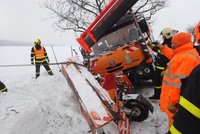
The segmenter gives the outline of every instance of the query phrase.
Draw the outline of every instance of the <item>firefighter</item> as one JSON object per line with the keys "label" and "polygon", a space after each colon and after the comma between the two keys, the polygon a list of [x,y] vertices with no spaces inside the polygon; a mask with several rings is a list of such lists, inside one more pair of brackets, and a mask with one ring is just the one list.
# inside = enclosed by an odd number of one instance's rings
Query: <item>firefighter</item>
{"label": "firefighter", "polygon": [[161,32],[160,35],[161,35],[163,39],[163,43],[162,44],[166,45],[170,48],[172,48],[172,42],[171,44],[172,37],[179,31],[171,28],[166,27],[168,28],[164,28]]}
{"label": "firefighter", "polygon": [[[173,51],[170,47],[170,46],[160,44],[156,46],[160,49],[160,50],[162,54],[166,56],[169,60],[172,59],[173,55]],[[195,44],[194,47],[197,51],[199,54],[200,56],[200,21],[194,28],[195,35],[195,39],[194,43],[195,41],[194,45],[196,42],[196,46]]]}
{"label": "firefighter", "polygon": [[199,66],[195,67],[188,77],[182,80],[181,92],[180,93],[180,98],[179,102],[177,106],[177,112],[174,117],[174,122],[172,126],[170,128],[170,132],[167,133],[176,134],[182,134],[180,133],[187,134],[197,134],[199,129],[200,123],[200,97],[199,99],[200,93],[199,89],[200,85],[200,65],[197,65]]}
{"label": "firefighter", "polygon": [[[159,48],[159,47],[155,46],[158,44],[155,44],[154,48],[153,46],[153,51],[156,52],[155,61],[154,63],[155,67],[155,71],[154,76],[152,80],[153,80],[154,88],[154,92],[153,96],[149,97],[149,99],[160,99],[161,87],[162,83],[163,73],[166,67],[168,62],[169,62],[169,59],[162,54]],[[162,46],[163,45],[165,45],[169,47],[170,49],[171,47],[171,40],[175,33],[179,32],[178,31],[170,28],[165,28],[161,31],[160,35],[162,36],[163,40]]]}
{"label": "firefighter", "polygon": [[7,92],[7,88],[4,83],[0,81],[0,93],[3,92]]}
{"label": "firefighter", "polygon": [[180,89],[182,82],[181,84],[181,79],[186,78],[190,73],[200,62],[198,53],[194,47],[192,41],[191,42],[192,35],[188,33],[184,32],[179,32],[173,36],[172,41],[173,56],[168,65],[164,73],[160,98],[160,106],[161,110],[167,114],[169,119],[169,127],[173,123],[173,119],[172,118],[178,109],[176,107],[179,101]]}
{"label": "firefighter", "polygon": [[[42,46],[41,45],[41,41],[38,39],[37,38],[34,42],[35,46],[33,48],[32,46],[31,53],[31,64],[35,64],[36,69],[36,80],[40,75],[40,66],[43,65],[46,70],[47,71],[49,75],[53,75],[53,73],[48,64],[49,60],[47,53],[44,47]],[[35,63],[34,62],[35,60]]]}

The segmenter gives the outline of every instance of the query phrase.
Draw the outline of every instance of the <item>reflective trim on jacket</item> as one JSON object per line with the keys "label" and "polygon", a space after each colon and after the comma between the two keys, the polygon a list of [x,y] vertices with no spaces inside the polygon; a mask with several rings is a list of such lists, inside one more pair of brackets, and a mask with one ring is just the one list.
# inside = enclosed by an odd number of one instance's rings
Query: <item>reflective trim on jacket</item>
{"label": "reflective trim on jacket", "polygon": [[170,130],[171,134],[183,134],[181,132],[174,127],[174,126],[173,124],[170,128]]}
{"label": "reflective trim on jacket", "polygon": [[195,67],[200,63],[200,60],[197,58],[199,57],[197,51],[193,48],[193,44],[191,43],[189,43],[174,50],[174,56],[168,64],[167,68],[165,71],[162,84],[162,87],[160,99],[160,106],[161,110],[165,112],[171,117],[173,117],[173,114],[170,114],[170,113],[167,108],[168,105],[172,105],[175,106],[179,101],[180,90],[181,84],[181,79],[187,77],[193,69]]}
{"label": "reflective trim on jacket", "polygon": [[45,53],[44,55],[45,52],[43,47],[40,48],[42,49],[37,50],[35,46],[34,49],[35,58],[36,60],[45,58]]}
{"label": "reflective trim on jacket", "polygon": [[179,104],[193,115],[198,118],[200,119],[200,108],[199,108],[193,104],[188,100],[182,96],[180,96],[180,99]]}
{"label": "reflective trim on jacket", "polygon": [[0,89],[0,93],[6,91],[7,91],[7,87],[2,88],[4,89]]}
{"label": "reflective trim on jacket", "polygon": [[170,132],[173,134],[177,134],[181,133],[186,134],[195,134],[198,132],[200,124],[200,98],[199,100],[200,92],[199,88],[200,86],[200,64],[194,68],[188,77],[182,80],[182,84],[181,89],[180,98],[179,102],[177,106],[178,110],[174,117],[174,121],[172,126],[170,128]]}

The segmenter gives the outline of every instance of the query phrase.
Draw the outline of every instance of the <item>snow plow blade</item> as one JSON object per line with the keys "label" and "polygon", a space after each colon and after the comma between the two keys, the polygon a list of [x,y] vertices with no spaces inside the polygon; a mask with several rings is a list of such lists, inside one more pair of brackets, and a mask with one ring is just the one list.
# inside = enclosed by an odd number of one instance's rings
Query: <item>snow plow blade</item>
{"label": "snow plow blade", "polygon": [[112,0],[101,12],[96,18],[93,22],[81,35],[77,40],[78,42],[86,52],[90,53],[91,51],[91,49],[90,49],[100,38],[104,36],[107,31],[121,18],[127,11],[131,9],[131,7],[139,0]]}
{"label": "snow plow blade", "polygon": [[80,64],[73,62],[75,61],[77,62],[77,59],[70,58],[67,64],[63,65],[61,70],[63,74],[66,79],[68,84],[74,93],[79,103],[81,110],[82,113],[87,122],[89,127],[90,127],[92,134],[100,134],[104,132],[106,134],[129,134],[131,133],[130,128],[130,126],[128,118],[123,113],[119,113],[114,105],[113,106],[114,103],[110,98],[108,94],[95,79],[93,75],[89,72],[88,73],[87,69]]}

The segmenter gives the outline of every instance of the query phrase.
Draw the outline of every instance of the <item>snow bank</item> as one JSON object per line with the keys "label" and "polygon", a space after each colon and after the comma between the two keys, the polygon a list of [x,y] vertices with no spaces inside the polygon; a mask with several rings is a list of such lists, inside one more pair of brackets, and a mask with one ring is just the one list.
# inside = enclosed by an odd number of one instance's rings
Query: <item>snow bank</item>
{"label": "snow bank", "polygon": [[8,88],[9,92],[0,94],[0,130],[0,134],[68,134],[70,131],[70,134],[87,133],[89,129],[86,124],[79,111],[79,107],[77,104],[76,100],[71,92],[71,89],[67,86],[66,82],[61,73],[56,73],[53,77],[46,74],[42,75],[36,80],[29,75],[25,76],[14,77],[10,77],[7,81]]}

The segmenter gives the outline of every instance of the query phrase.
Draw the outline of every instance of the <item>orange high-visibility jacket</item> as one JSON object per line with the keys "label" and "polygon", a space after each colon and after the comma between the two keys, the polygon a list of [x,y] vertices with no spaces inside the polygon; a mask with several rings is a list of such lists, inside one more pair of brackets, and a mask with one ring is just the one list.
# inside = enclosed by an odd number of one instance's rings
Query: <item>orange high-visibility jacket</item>
{"label": "orange high-visibility jacket", "polygon": [[34,49],[35,58],[36,60],[45,58],[46,56],[45,55],[45,51],[43,47],[40,48],[42,49],[37,50],[35,46]]}
{"label": "orange high-visibility jacket", "polygon": [[36,47],[32,47],[31,52],[31,62],[33,62],[35,58],[35,63],[42,63],[46,61],[49,61],[49,59],[46,51],[44,47],[41,47],[41,49],[37,50]]}
{"label": "orange high-visibility jacket", "polygon": [[160,107],[162,111],[167,113],[169,117],[173,117],[173,115],[172,113],[168,111],[167,106],[170,105],[176,106],[177,103],[178,105],[179,99],[180,90],[181,84],[181,79],[187,77],[193,69],[194,68],[200,63],[199,56],[195,48],[193,48],[193,44],[192,43],[188,43],[180,47],[173,50],[173,55],[174,55],[170,62],[169,62],[166,70],[165,71],[162,84],[162,87],[160,99]]}
{"label": "orange high-visibility jacket", "polygon": [[161,52],[164,56],[165,54],[165,58],[166,56],[170,61],[172,59],[173,55],[173,49],[168,47],[169,46],[165,45],[164,46],[161,50]]}
{"label": "orange high-visibility jacket", "polygon": [[195,33],[195,39],[197,44],[200,45],[200,21],[194,29]]}

